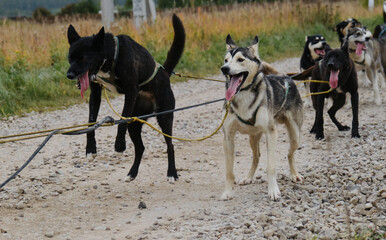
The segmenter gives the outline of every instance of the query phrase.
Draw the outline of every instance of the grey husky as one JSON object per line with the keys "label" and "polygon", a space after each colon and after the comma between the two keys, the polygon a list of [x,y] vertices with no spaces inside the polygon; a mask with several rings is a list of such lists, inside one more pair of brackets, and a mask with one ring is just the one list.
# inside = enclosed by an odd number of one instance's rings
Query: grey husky
{"label": "grey husky", "polygon": [[349,57],[354,61],[357,72],[364,69],[368,78],[369,78],[370,82],[365,78],[364,86],[372,84],[374,93],[374,101],[377,105],[381,105],[381,100],[378,83],[378,78],[377,73],[379,69],[382,74],[380,78],[381,87],[384,88],[385,87],[386,69],[386,43],[378,39],[371,38],[371,33],[364,28],[355,27],[348,30],[346,41],[348,41]]}
{"label": "grey husky", "polygon": [[300,132],[303,120],[303,106],[302,101],[296,86],[289,77],[272,75],[265,74],[272,72],[271,65],[261,62],[258,51],[258,46],[259,40],[257,35],[249,47],[237,47],[229,34],[226,40],[227,50],[221,71],[226,76],[226,91],[225,95],[230,104],[229,114],[223,125],[224,137],[223,145],[225,154],[226,174],[225,190],[220,198],[224,200],[233,199],[233,190],[235,178],[233,169],[234,161],[234,137],[237,132],[249,135],[249,142],[253,152],[253,161],[247,177],[239,182],[242,184],[249,184],[253,182],[254,174],[258,165],[260,154],[259,142],[263,133],[266,137],[268,155],[267,174],[268,184],[268,194],[272,200],[276,200],[280,196],[280,192],[276,179],[276,153],[277,133],[276,126],[278,123],[285,124],[289,135],[290,145],[288,156],[291,177],[293,181],[303,181],[303,177],[298,172],[295,165],[294,153],[299,146],[300,136]]}

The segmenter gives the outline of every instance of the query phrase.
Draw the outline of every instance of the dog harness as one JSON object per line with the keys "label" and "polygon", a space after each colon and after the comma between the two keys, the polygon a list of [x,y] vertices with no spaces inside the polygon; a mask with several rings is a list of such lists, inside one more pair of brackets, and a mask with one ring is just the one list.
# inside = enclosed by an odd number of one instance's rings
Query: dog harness
{"label": "dog harness", "polygon": [[[115,43],[114,56],[114,57],[112,65],[111,72],[107,72],[107,73],[100,70],[99,71],[93,78],[92,81],[93,81],[107,88],[109,91],[117,93],[123,93],[123,90],[115,83],[115,79],[117,78],[115,75],[115,68],[117,63],[119,51],[119,41],[118,39],[115,35],[113,38]],[[141,87],[147,84],[152,81],[160,68],[165,69],[162,65],[157,62],[155,62],[155,66],[154,70],[152,74],[148,79],[138,85]],[[106,58],[101,66],[102,69],[102,67],[106,61]]]}

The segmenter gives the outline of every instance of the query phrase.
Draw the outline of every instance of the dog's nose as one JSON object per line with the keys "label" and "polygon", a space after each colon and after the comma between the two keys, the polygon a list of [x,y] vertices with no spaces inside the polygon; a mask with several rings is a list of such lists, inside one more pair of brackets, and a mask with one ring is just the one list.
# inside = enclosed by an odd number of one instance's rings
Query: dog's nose
{"label": "dog's nose", "polygon": [[67,72],[67,78],[70,79],[74,79],[75,78],[75,74],[72,72]]}
{"label": "dog's nose", "polygon": [[322,44],[323,48],[327,43],[325,42],[323,42]]}
{"label": "dog's nose", "polygon": [[228,74],[230,69],[228,66],[224,66],[220,68],[222,69],[221,70],[223,74]]}

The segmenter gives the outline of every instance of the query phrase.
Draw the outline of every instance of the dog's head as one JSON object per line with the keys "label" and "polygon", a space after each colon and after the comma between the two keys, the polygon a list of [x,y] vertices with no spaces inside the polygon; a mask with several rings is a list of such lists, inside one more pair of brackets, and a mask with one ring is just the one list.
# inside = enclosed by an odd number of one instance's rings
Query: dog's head
{"label": "dog's head", "polygon": [[89,85],[89,76],[96,74],[99,70],[104,61],[104,56],[105,54],[103,46],[104,46],[104,40],[105,34],[103,26],[100,30],[98,34],[92,36],[84,37],[80,37],[80,36],[71,24],[68,29],[67,35],[70,46],[69,50],[68,59],[70,66],[67,72],[67,78],[72,79],[78,79],[78,89],[80,87],[82,98]]}
{"label": "dog's head", "polygon": [[311,36],[306,36],[305,41],[305,51],[309,51],[310,54],[313,60],[316,60],[323,57],[325,55],[326,51],[327,43],[324,37],[320,35],[315,35]]}
{"label": "dog's head", "polygon": [[370,40],[372,36],[371,32],[365,28],[363,28],[356,27],[348,30],[347,37],[346,35],[345,41],[347,41],[348,47],[350,51],[355,51],[358,56],[361,56],[363,51],[366,51],[367,47],[366,46],[366,42]]}
{"label": "dog's head", "polygon": [[337,24],[334,30],[337,31],[340,37],[343,37],[347,35],[347,31],[351,28],[358,27],[362,27],[362,26],[361,22],[360,22],[354,18],[348,18],[348,19],[341,22]]}
{"label": "dog's head", "polygon": [[229,100],[242,89],[243,86],[247,86],[251,84],[258,73],[263,71],[263,65],[260,59],[258,49],[259,38],[256,35],[250,46],[246,47],[237,47],[235,43],[229,34],[226,39],[226,43],[227,51],[224,59],[224,63],[221,70],[227,80],[226,87],[227,88],[226,95],[227,100]]}
{"label": "dog's head", "polygon": [[347,48],[344,48],[340,49],[335,49],[328,51],[326,55],[324,56],[322,64],[323,64],[324,68],[325,79],[329,79],[329,83],[330,87],[334,89],[338,87],[340,74],[344,70],[350,66],[350,59],[348,55]]}

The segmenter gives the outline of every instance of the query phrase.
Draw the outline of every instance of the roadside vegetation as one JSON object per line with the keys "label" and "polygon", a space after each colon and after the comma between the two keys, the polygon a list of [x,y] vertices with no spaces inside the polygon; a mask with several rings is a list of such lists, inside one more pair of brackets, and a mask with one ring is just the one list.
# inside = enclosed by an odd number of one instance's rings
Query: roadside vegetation
{"label": "roadside vegetation", "polygon": [[[260,57],[266,61],[271,62],[290,57],[300,57],[304,46],[305,35],[323,34],[333,48],[339,46],[337,34],[333,30],[334,26],[339,22],[350,17],[354,17],[363,23],[372,31],[377,24],[382,23],[382,6],[378,4],[372,13],[356,1],[346,4],[345,2],[321,1],[314,3],[306,3],[301,0],[291,2],[273,2],[238,4],[197,8],[179,9],[174,9],[182,20],[186,30],[186,47],[182,59],[175,70],[179,72],[199,76],[219,73],[225,50],[225,38],[228,32],[239,45],[248,45],[256,34],[260,38]],[[75,82],[66,79],[68,46],[67,39],[67,27],[71,23],[82,36],[90,35],[98,32],[101,26],[100,19],[90,19],[78,16],[72,16],[53,23],[41,21],[37,22],[24,20],[17,21],[3,20],[0,24],[0,117],[23,114],[32,111],[43,111],[61,108],[84,101],[81,98]],[[165,59],[173,37],[173,30],[171,24],[171,10],[166,10],[158,14],[155,24],[145,24],[142,29],[136,30],[131,18],[117,18],[110,32],[116,34],[127,34],[144,46],[150,51],[158,62],[162,63]],[[177,77],[172,77],[173,82],[185,80]]]}

